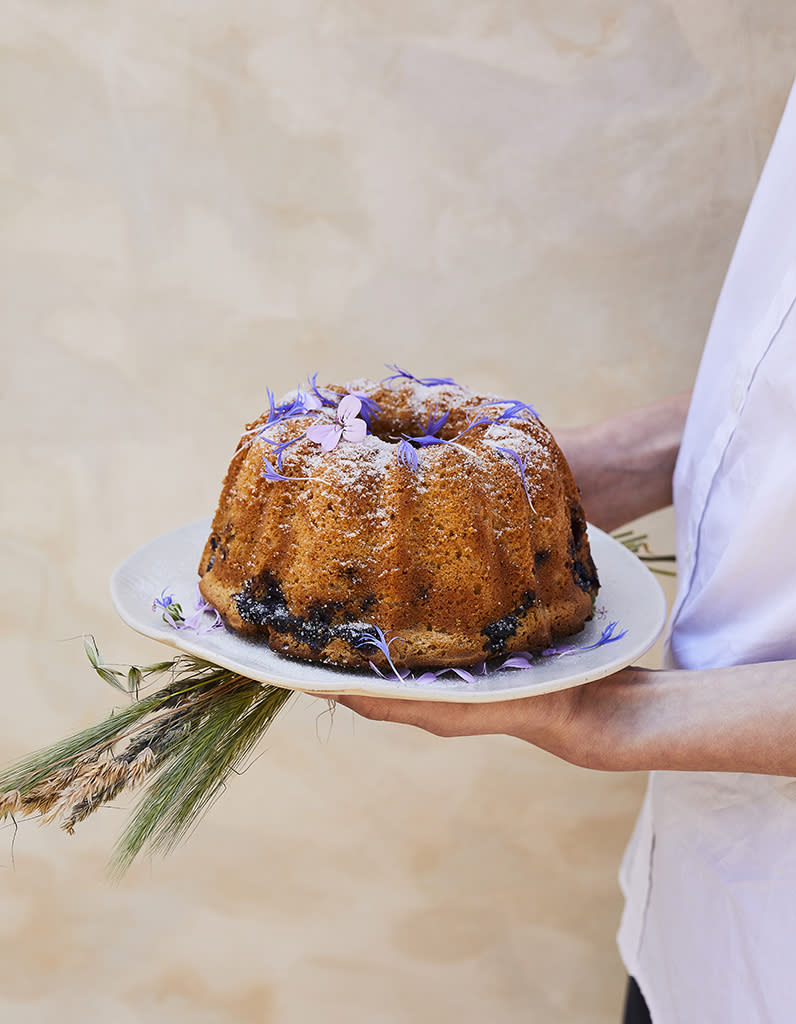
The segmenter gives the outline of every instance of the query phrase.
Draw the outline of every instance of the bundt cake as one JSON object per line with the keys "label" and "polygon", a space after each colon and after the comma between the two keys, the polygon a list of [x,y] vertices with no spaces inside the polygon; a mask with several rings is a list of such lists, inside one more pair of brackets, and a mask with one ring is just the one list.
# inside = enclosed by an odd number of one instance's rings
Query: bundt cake
{"label": "bundt cake", "polygon": [[247,427],[228,470],[210,534],[199,567],[201,592],[234,631],[263,639],[276,653],[345,666],[385,665],[387,652],[394,666],[466,666],[516,651],[538,652],[580,629],[591,614],[598,583],[577,488],[562,452],[530,405],[476,394],[444,378],[417,378],[397,368],[394,374],[379,383],[361,380],[342,386],[319,387],[314,379],[278,404],[269,391],[269,410]]}

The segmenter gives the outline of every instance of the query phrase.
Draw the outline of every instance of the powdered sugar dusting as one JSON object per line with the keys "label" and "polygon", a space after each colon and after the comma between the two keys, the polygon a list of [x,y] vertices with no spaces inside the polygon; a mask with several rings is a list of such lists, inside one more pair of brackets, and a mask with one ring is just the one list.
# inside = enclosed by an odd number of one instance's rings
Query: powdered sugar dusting
{"label": "powdered sugar dusting", "polygon": [[527,431],[513,427],[509,421],[488,425],[481,436],[484,444],[492,448],[511,448],[517,451],[519,455],[537,467],[552,466],[549,446],[543,444],[538,438]]}
{"label": "powdered sugar dusting", "polygon": [[395,463],[395,447],[388,444],[372,434],[368,434],[362,441],[355,443],[342,441],[332,453],[311,453],[305,461],[310,470],[322,474],[325,469],[330,470],[336,482],[346,489],[363,489],[375,477],[385,477],[389,467]]}

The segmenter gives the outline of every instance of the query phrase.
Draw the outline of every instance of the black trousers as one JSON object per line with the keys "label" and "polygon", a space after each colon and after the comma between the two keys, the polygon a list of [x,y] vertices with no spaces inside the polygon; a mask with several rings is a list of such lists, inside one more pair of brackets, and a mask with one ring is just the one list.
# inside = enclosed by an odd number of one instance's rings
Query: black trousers
{"label": "black trousers", "polygon": [[629,977],[625,1000],[623,1024],[652,1024],[649,1010],[642,994],[634,978]]}

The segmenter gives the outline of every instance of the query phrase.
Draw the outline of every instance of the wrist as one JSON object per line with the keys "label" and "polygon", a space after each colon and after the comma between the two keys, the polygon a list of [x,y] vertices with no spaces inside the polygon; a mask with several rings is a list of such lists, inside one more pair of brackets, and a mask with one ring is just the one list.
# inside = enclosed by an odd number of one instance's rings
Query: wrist
{"label": "wrist", "polygon": [[688,405],[688,394],[683,394],[582,428],[556,431],[556,436],[580,488],[587,518],[596,525],[609,531],[633,519],[671,504],[671,482]]}
{"label": "wrist", "polygon": [[513,734],[577,766],[598,771],[644,771],[651,767],[654,759],[654,699],[659,687],[664,684],[663,672],[632,667],[600,680],[554,694],[529,700],[547,702],[545,716],[530,715]]}

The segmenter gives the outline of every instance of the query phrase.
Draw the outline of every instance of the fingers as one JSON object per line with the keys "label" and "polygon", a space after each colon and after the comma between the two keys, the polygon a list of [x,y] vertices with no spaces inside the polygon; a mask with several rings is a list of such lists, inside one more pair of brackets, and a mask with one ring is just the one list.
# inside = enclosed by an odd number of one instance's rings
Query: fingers
{"label": "fingers", "polygon": [[393,699],[343,694],[345,695],[313,694],[347,707],[359,715],[373,721],[410,725],[442,737],[473,735],[496,731],[489,721],[490,705],[460,704],[453,702],[443,702]]}
{"label": "fingers", "polygon": [[376,721],[389,721],[393,720],[390,716],[390,709],[392,705],[402,703],[388,698],[373,698],[334,693],[309,692],[308,695],[336,704],[344,705],[363,717]]}

